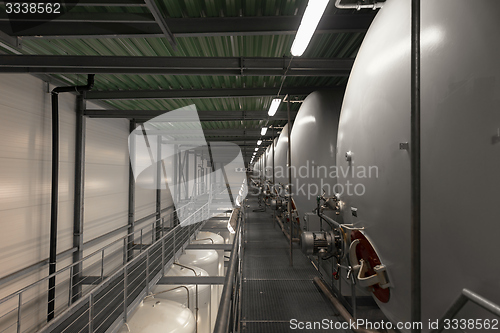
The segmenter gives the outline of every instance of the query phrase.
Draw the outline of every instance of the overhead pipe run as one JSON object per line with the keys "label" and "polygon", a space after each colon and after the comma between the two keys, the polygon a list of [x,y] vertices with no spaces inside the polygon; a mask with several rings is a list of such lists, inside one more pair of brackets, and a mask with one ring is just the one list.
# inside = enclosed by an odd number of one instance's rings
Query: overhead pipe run
{"label": "overhead pipe run", "polygon": [[[51,212],[50,235],[50,241],[49,245],[50,249],[49,260],[49,275],[56,273],[57,239],[58,198],[58,191],[59,157],[59,116],[58,97],[59,93],[68,92],[76,92],[81,93],[92,89],[94,85],[94,74],[89,74],[87,85],[79,86],[56,87],[51,91],[52,113],[52,168],[51,199]],[[48,294],[48,303],[47,322],[54,318],[55,300],[55,287],[56,279],[54,275],[49,279]]]}
{"label": "overhead pipe run", "polygon": [[359,10],[364,9],[371,9],[375,10],[383,7],[383,3],[379,2],[375,2],[371,4],[362,4],[361,2],[350,4],[341,4],[341,0],[336,0],[335,4],[336,8],[341,9],[355,9],[359,11]]}

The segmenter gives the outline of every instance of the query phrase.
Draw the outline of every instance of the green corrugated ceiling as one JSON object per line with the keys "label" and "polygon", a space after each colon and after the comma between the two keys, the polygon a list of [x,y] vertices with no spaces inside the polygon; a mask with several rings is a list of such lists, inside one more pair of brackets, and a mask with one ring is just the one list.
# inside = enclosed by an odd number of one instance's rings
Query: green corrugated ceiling
{"label": "green corrugated ceiling", "polygon": [[[290,56],[290,48],[295,35],[276,35],[181,37],[176,37],[177,47],[175,51],[165,38],[63,38],[34,38],[24,39],[21,48],[16,48],[19,53],[33,55],[82,55],[121,56],[230,57],[277,57]],[[97,74],[95,88],[100,91],[192,89],[247,88],[272,87],[285,87],[316,86],[320,87],[346,85],[347,77],[302,77],[260,76],[210,76]],[[165,18],[240,17],[267,16],[301,16],[307,4],[305,0],[161,0],[157,4]],[[280,126],[286,124],[285,120],[269,121],[267,113],[272,97],[262,97],[177,99],[115,100],[104,101],[110,108],[140,110],[172,110],[194,103],[199,111],[262,110],[262,121],[207,121],[202,123],[203,129],[258,129],[266,124]],[[310,58],[355,58],[364,36],[363,32],[315,34],[303,57]],[[134,13],[141,18],[152,18],[151,11],[145,6],[101,6],[97,7],[75,6],[70,13],[80,13],[91,18],[93,13]],[[52,76],[65,84],[80,84],[86,81],[86,75],[66,74]],[[332,0],[325,14],[332,15],[338,12]],[[297,111],[299,104],[293,103],[292,110]],[[12,49],[2,48],[5,53],[12,53]],[[356,14],[348,10],[346,13]],[[286,108],[282,104],[280,110]],[[300,99],[306,96],[296,96]]]}

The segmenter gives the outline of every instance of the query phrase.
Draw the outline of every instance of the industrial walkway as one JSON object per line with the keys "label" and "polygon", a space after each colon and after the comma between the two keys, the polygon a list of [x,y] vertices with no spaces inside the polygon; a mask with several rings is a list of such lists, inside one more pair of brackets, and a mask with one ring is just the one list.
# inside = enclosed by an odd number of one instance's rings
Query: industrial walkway
{"label": "industrial walkway", "polygon": [[320,292],[312,281],[317,272],[309,261],[301,252],[296,243],[293,253],[293,268],[289,263],[289,243],[276,222],[272,218],[272,212],[269,208],[266,212],[252,212],[259,207],[255,198],[250,197],[248,201],[247,215],[244,234],[243,276],[242,295],[242,333],[314,332],[352,332],[343,330],[306,330],[292,329],[290,320],[295,319],[299,321],[321,321],[325,319],[336,321],[342,320],[329,302]]}

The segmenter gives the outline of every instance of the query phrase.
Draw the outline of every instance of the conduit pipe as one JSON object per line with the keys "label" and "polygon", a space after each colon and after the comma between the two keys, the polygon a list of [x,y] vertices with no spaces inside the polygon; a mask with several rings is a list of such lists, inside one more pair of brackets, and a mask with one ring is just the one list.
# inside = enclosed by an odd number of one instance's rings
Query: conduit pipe
{"label": "conduit pipe", "polygon": [[359,11],[361,9],[371,9],[375,10],[383,7],[383,3],[379,2],[375,2],[371,4],[362,4],[358,3],[346,4],[341,4],[341,0],[336,0],[335,5],[337,8],[342,9],[355,9]]}
{"label": "conduit pipe", "polygon": [[[421,4],[420,0],[412,0],[411,5],[411,113],[411,134],[410,153],[411,161],[410,165],[411,179],[411,282],[411,322],[420,322],[422,317],[421,300],[422,296],[421,287],[421,183],[421,51],[420,47],[421,31]],[[419,333],[423,330],[415,324],[411,331],[413,333]]]}
{"label": "conduit pipe", "polygon": [[[49,261],[49,275],[56,273],[57,239],[58,198],[58,193],[59,155],[59,117],[58,94],[64,92],[74,92],[81,93],[92,89],[94,85],[94,74],[89,74],[87,85],[78,86],[56,87],[51,91],[52,113],[52,159],[51,206],[50,240],[49,246],[50,248]],[[56,277],[54,276],[49,279],[48,294],[47,322],[54,318],[55,302],[55,291]]]}

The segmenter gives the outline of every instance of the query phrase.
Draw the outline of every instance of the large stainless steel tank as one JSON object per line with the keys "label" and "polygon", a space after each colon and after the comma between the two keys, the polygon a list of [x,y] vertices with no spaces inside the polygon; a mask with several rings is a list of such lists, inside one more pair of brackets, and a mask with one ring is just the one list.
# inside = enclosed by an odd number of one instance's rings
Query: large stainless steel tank
{"label": "large stainless steel tank", "polygon": [[275,165],[275,182],[276,184],[280,183],[284,185],[288,184],[287,167],[288,145],[288,123],[282,130],[278,138],[277,142],[275,146],[275,159],[274,163]]}
{"label": "large stainless steel tank", "polygon": [[316,207],[316,197],[322,194],[322,187],[327,195],[333,195],[337,179],[335,170],[336,161],[337,131],[340,112],[342,104],[343,92],[326,90],[313,92],[304,100],[294,121],[291,133],[291,151],[292,173],[293,197],[301,220],[305,213],[313,211]]}
{"label": "large stainless steel tank", "polygon": [[266,180],[271,181],[272,181],[272,145],[271,145],[267,147],[265,153],[265,167],[266,165],[265,172],[265,176]]}
{"label": "large stainless steel tank", "polygon": [[[422,56],[422,302],[424,331],[428,331],[427,322],[441,317],[463,288],[467,288],[500,304],[500,266],[496,257],[500,249],[499,236],[500,207],[498,203],[500,179],[500,46],[498,42],[500,1],[439,0],[422,2],[421,52]],[[339,127],[337,161],[339,168],[356,173],[339,174],[339,184],[359,184],[357,193],[342,193],[344,221],[367,228],[364,232],[373,244],[387,270],[391,285],[389,302],[378,304],[392,321],[410,321],[410,154],[399,143],[410,142],[410,0],[387,0],[370,27],[355,62],[345,95]],[[486,311],[469,305],[459,316],[469,319],[486,318]],[[358,174],[359,167],[378,167],[377,174],[373,168],[371,176]],[[346,160],[346,152],[351,152],[351,162]]]}

